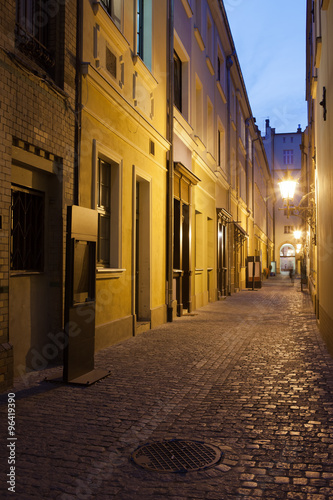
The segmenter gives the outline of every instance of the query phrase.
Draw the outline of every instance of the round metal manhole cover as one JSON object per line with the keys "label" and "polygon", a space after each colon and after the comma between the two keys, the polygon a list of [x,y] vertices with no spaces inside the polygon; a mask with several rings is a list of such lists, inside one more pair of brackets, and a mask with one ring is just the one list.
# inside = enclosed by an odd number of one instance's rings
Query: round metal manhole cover
{"label": "round metal manhole cover", "polygon": [[160,472],[187,472],[203,470],[213,466],[219,462],[223,454],[217,446],[197,441],[179,440],[171,440],[169,441],[155,442],[141,446],[132,453],[131,457],[134,462],[141,467],[148,470]]}

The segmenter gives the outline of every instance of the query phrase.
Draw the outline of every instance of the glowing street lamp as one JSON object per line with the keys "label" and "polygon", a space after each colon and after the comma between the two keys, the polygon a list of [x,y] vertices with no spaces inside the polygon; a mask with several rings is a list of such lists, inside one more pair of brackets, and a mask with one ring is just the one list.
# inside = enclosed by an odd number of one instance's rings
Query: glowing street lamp
{"label": "glowing street lamp", "polygon": [[289,202],[293,199],[295,192],[297,181],[291,177],[288,171],[287,172],[287,173],[280,182],[278,182],[281,194],[281,196],[284,202],[284,206],[283,210],[286,210],[286,215],[288,219],[295,207],[291,207]]}
{"label": "glowing street lamp", "polygon": [[287,177],[283,178],[278,184],[281,192],[281,196],[283,200],[292,200],[294,196],[297,182],[288,174]]}
{"label": "glowing street lamp", "polygon": [[294,238],[297,240],[301,239],[302,235],[302,231],[300,230],[295,230],[293,234],[294,234]]}

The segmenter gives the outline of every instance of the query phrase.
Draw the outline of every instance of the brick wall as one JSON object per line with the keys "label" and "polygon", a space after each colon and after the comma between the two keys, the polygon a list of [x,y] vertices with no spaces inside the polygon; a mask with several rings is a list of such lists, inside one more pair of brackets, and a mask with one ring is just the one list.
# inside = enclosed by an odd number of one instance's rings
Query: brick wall
{"label": "brick wall", "polygon": [[[64,269],[66,208],[68,204],[73,204],[74,174],[75,105],[76,5],[75,0],[60,0],[53,12],[44,11],[47,17],[57,15],[57,30],[59,38],[56,53],[57,59],[56,70],[51,78],[33,56],[19,48],[15,42],[15,0],[0,3],[0,213],[2,221],[0,232],[0,387],[2,391],[10,386],[12,376],[13,356],[15,360],[15,344],[12,349],[10,345],[11,338],[8,313],[10,250],[10,222],[12,155],[13,145],[20,145],[25,151],[30,149],[34,154],[48,157],[57,162],[57,173],[53,182],[59,183],[60,202],[61,206],[60,211],[52,213],[52,202],[49,207],[50,223],[53,227],[50,234],[55,244],[62,241],[62,252],[52,254],[53,244],[50,240],[51,254],[51,269],[50,282],[53,287],[51,294],[57,297],[53,321],[54,330],[61,328],[64,290]],[[59,271],[61,278],[59,283]]]}

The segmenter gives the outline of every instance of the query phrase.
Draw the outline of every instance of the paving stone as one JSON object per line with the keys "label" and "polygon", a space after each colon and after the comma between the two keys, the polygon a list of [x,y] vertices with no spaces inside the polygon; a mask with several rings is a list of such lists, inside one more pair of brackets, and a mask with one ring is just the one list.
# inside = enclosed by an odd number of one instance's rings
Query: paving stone
{"label": "paving stone", "polygon": [[[280,279],[269,278],[255,294],[244,291],[218,302],[211,303],[197,311],[195,316],[183,317],[99,352],[95,357],[95,367],[111,369],[110,376],[90,387],[53,385],[42,380],[56,372],[56,367],[30,374],[25,380],[15,380],[17,432],[16,463],[16,492],[18,498],[75,499],[157,500],[162,499],[232,500],[261,498],[269,500],[328,500],[333,498],[333,400],[333,363],[319,334],[308,294]],[[224,454],[220,463],[207,470],[190,473],[157,473],[141,469],[130,461],[131,453],[143,443],[175,438],[190,439],[207,442],[220,447]],[[0,401],[0,435],[6,439],[6,394]],[[4,484],[2,475],[0,498],[11,498]],[[5,445],[0,454],[6,456]]]}

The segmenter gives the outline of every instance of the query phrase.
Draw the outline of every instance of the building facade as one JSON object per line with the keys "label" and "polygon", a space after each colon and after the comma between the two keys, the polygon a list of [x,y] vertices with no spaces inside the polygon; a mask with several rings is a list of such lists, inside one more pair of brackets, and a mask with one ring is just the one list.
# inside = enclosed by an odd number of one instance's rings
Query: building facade
{"label": "building facade", "polygon": [[333,221],[332,214],[332,145],[333,123],[332,119],[333,105],[332,97],[333,85],[331,74],[333,37],[331,28],[333,21],[333,2],[328,0],[321,1],[307,2],[307,11],[306,96],[308,107],[308,127],[304,134],[303,143],[303,168],[308,184],[307,189],[311,194],[309,204],[308,230],[310,237],[310,288],[320,331],[333,355],[333,315],[331,287],[333,273],[332,250]]}
{"label": "building facade", "polygon": [[274,209],[275,251],[275,256],[274,260],[277,273],[288,274],[290,270],[297,273],[301,273],[301,254],[298,240],[295,239],[294,231],[305,231],[305,223],[304,218],[300,217],[301,214],[297,215],[295,210],[286,211],[284,199],[282,200],[278,182],[288,176],[297,182],[295,195],[292,203],[297,207],[300,203],[306,188],[305,184],[305,180],[302,175],[302,133],[300,125],[295,133],[276,133],[274,128],[270,127],[269,119],[266,119],[266,125],[265,136],[263,140],[269,163],[271,173],[274,183],[274,190],[275,194]]}
{"label": "building facade", "polygon": [[2,387],[9,386],[13,375],[23,375],[27,370],[43,368],[59,355],[59,347],[54,340],[62,329],[64,286],[63,262],[65,253],[64,231],[65,205],[75,203],[74,182],[76,116],[75,112],[76,44],[76,1],[42,3],[11,0],[0,5],[1,37],[0,61],[1,107],[0,190],[1,194],[0,263],[1,352],[0,381]]}
{"label": "building facade", "polygon": [[[1,174],[2,178],[1,250],[2,366],[2,384],[8,386],[13,374],[46,367],[48,362],[61,360],[62,350],[59,336],[64,328],[66,259],[66,209],[76,205],[94,214],[97,225],[96,263],[94,267],[95,305],[95,352],[245,288],[248,284],[247,263],[250,257],[260,261],[262,270],[268,269],[274,257],[274,189],[261,133],[255,124],[223,3],[216,0],[133,0],[59,1],[33,11],[40,2],[11,2],[1,31],[2,47],[1,53],[3,105]],[[73,278],[79,295],[87,300],[85,279],[79,274]]]}

